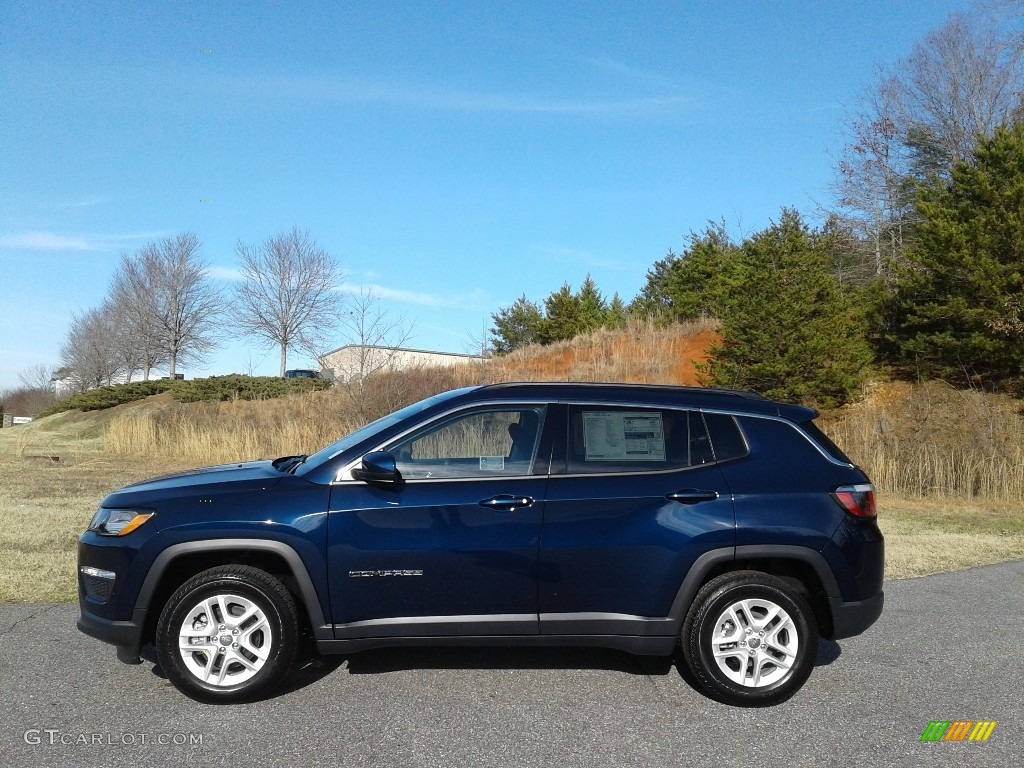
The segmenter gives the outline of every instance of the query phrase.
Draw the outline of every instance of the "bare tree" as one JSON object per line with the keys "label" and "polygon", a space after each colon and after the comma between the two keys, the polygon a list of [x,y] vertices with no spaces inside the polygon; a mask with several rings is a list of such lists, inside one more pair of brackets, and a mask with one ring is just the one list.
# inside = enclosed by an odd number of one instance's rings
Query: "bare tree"
{"label": "bare tree", "polygon": [[148,381],[153,369],[168,364],[166,346],[161,336],[161,326],[153,310],[153,304],[148,296],[149,288],[143,262],[139,256],[134,257],[122,253],[120,266],[113,279],[109,292],[109,300],[114,307],[119,329],[119,345],[122,356],[132,372],[141,370],[144,381]]}
{"label": "bare tree", "polygon": [[903,131],[904,140],[915,150],[920,169],[926,173],[946,174],[955,161],[969,159],[979,136],[990,136],[996,127],[1017,120],[1021,113],[1021,94],[1024,87],[1024,47],[1019,39],[1002,31],[993,17],[978,13],[972,15],[952,14],[944,25],[916,45],[910,57],[900,65],[898,72],[891,80],[897,123]]}
{"label": "bare tree", "polygon": [[175,376],[178,363],[199,362],[214,344],[214,324],[221,311],[222,298],[219,291],[209,282],[207,267],[199,255],[200,242],[193,233],[186,232],[146,246],[133,257],[123,257],[120,273],[115,280],[115,293],[118,305],[137,323],[141,342],[151,354],[146,355],[142,364],[147,374],[157,356],[154,350],[158,349],[168,364],[171,379]]}
{"label": "bare tree", "polygon": [[14,389],[0,390],[0,413],[8,413],[15,416],[27,416],[34,417],[54,403],[57,399],[52,381],[53,369],[45,364],[37,364],[19,372],[18,377],[23,386]]}
{"label": "bare tree", "polygon": [[388,314],[371,290],[364,289],[352,295],[347,312],[343,315],[341,323],[350,346],[346,357],[342,359],[335,371],[336,378],[344,383],[361,417],[368,418],[368,397],[370,390],[368,379],[376,374],[395,369],[404,347],[412,335],[412,324],[402,317],[394,318]]}
{"label": "bare tree", "polygon": [[898,261],[913,232],[915,184],[923,178],[947,175],[955,161],[969,159],[978,137],[990,135],[997,126],[1021,118],[1021,94],[1024,89],[1024,38],[1001,28],[994,16],[977,13],[970,15],[951,15],[945,24],[916,45],[911,55],[888,72],[880,71],[873,88],[867,91],[850,123],[849,135],[833,185],[837,208],[832,212],[840,226],[852,234],[860,280],[889,275],[891,267]]}
{"label": "bare tree", "polygon": [[14,389],[0,390],[0,413],[8,413],[14,416],[26,416],[35,417],[51,405],[56,402],[57,398],[52,388],[43,389],[32,387],[23,386]]}
{"label": "bare tree", "polygon": [[105,305],[73,315],[67,338],[61,349],[61,365],[70,372],[74,388],[79,391],[111,384],[124,372],[118,357],[115,340],[116,329],[110,304]]}
{"label": "bare tree", "polygon": [[50,366],[43,364],[37,364],[18,373],[18,380],[27,388],[31,390],[53,390],[53,381],[54,369]]}
{"label": "bare tree", "polygon": [[236,252],[241,262],[242,281],[235,287],[235,299],[231,313],[234,325],[243,334],[280,347],[280,376],[285,376],[288,351],[304,350],[315,356],[337,327],[341,318],[342,302],[336,289],[342,282],[341,270],[333,257],[311,240],[308,233],[293,228],[290,232],[269,237],[259,246],[247,246],[239,241]]}
{"label": "bare tree", "polygon": [[840,228],[852,234],[854,261],[844,282],[865,282],[875,277],[888,276],[893,265],[897,263],[902,252],[913,216],[913,185],[911,181],[911,151],[902,140],[900,130],[895,120],[891,81],[881,83],[875,92],[866,97],[863,111],[851,120],[849,140],[845,148],[832,189],[838,205],[833,214]]}

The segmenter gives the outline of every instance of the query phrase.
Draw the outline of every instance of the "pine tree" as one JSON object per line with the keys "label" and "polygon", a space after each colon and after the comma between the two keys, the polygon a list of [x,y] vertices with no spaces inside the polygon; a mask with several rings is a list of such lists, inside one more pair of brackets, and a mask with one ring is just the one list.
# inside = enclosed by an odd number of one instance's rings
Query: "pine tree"
{"label": "pine tree", "polygon": [[525,346],[539,341],[539,332],[543,319],[539,306],[526,298],[525,293],[509,307],[500,310],[492,315],[494,326],[491,330],[491,339],[493,348],[496,354],[503,355]]}
{"label": "pine tree", "polygon": [[621,329],[626,326],[629,311],[617,292],[616,292],[608,306],[603,323],[604,327],[614,330]]}
{"label": "pine tree", "polygon": [[711,356],[703,372],[709,384],[752,390],[771,398],[799,401],[828,407],[848,401],[864,381],[872,355],[863,334],[863,319],[849,294],[844,292],[830,272],[832,238],[808,230],[797,212],[784,209],[780,221],[746,241],[720,277],[727,290],[716,290],[713,309],[721,323],[722,343],[711,348]]}
{"label": "pine tree", "polygon": [[640,295],[630,307],[633,312],[655,317],[666,316],[675,321],[713,316],[716,294],[729,291],[723,279],[728,272],[727,266],[738,250],[731,242],[723,224],[710,223],[704,233],[691,233],[689,246],[680,256],[670,250],[665,258],[657,262],[647,274],[647,282]]}
{"label": "pine tree", "polygon": [[588,273],[576,296],[579,307],[579,325],[574,335],[591,332],[603,326],[609,306],[592,278]]}
{"label": "pine tree", "polygon": [[573,293],[570,284],[566,282],[558,291],[548,296],[544,302],[544,318],[539,328],[538,339],[542,344],[549,344],[559,341],[572,339],[581,332],[583,324],[583,317],[582,306],[578,295]]}
{"label": "pine tree", "polygon": [[912,373],[939,377],[969,386],[1020,388],[1024,348],[1024,125],[1009,129],[999,128],[991,138],[979,140],[972,162],[959,162],[954,166],[949,183],[938,180],[921,190],[916,206],[922,218],[913,247],[907,251],[907,266],[898,273],[891,308],[895,330],[885,339],[896,348],[899,361]]}

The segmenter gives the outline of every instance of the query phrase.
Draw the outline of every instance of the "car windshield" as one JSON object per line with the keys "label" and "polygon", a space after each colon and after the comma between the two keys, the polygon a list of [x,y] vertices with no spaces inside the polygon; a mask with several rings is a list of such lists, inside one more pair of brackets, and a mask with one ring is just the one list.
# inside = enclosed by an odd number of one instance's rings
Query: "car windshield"
{"label": "car windshield", "polygon": [[474,387],[468,387],[447,392],[431,397],[408,406],[369,423],[308,457],[302,466],[302,471],[298,474],[304,474],[361,442],[374,434],[417,414],[434,405],[445,401],[460,394],[470,391]]}

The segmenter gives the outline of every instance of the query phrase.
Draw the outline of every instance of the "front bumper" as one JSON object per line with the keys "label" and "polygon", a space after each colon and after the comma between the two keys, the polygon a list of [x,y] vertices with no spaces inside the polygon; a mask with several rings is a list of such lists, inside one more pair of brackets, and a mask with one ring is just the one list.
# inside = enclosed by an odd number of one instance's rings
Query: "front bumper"
{"label": "front bumper", "polygon": [[81,614],[76,623],[78,630],[101,641],[115,645],[117,650],[117,658],[124,663],[133,664],[141,663],[140,657],[141,639],[146,617],[146,609],[134,609],[132,619],[127,621],[114,621],[93,615],[82,605]]}

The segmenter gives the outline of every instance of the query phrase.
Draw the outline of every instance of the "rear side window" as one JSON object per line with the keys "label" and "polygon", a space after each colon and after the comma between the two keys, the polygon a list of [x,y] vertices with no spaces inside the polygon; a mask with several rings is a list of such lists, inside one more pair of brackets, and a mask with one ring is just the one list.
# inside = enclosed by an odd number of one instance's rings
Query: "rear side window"
{"label": "rear side window", "polygon": [[804,431],[823,449],[836,460],[849,464],[853,463],[839,447],[823,432],[816,425],[813,421],[808,420],[799,424],[800,428]]}
{"label": "rear side window", "polygon": [[670,409],[600,406],[569,406],[567,472],[571,474],[590,473],[612,473],[673,470],[709,463],[715,459],[701,413]]}
{"label": "rear side window", "polygon": [[748,448],[746,442],[734,417],[728,415],[712,413],[705,413],[704,417],[713,447],[715,460],[723,461],[748,455]]}

